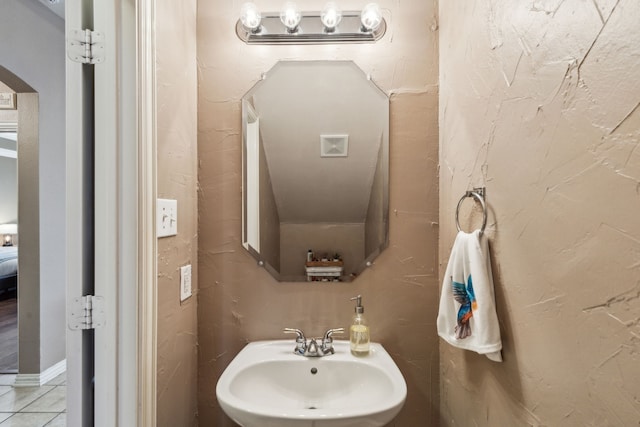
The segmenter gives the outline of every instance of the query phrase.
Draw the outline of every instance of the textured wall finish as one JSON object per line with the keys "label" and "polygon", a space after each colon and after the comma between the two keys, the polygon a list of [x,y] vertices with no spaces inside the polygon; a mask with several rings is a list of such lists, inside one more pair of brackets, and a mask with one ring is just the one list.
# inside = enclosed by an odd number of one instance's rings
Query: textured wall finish
{"label": "textured wall finish", "polygon": [[197,426],[197,300],[195,296],[180,303],[180,266],[192,264],[192,285],[196,293],[197,285],[197,115],[196,36],[195,32],[196,10],[196,1],[156,1],[157,67],[157,191],[160,198],[176,199],[178,204],[178,236],[158,239],[158,307],[157,414],[158,426]]}
{"label": "textured wall finish", "polygon": [[[199,355],[199,421],[202,426],[233,426],[232,422],[221,412],[215,397],[215,385],[222,371],[248,341],[283,337],[282,327],[298,327],[315,336],[330,327],[348,326],[353,310],[349,297],[362,293],[365,313],[371,320],[373,340],[383,343],[401,369],[408,383],[408,399],[404,408],[392,425],[404,427],[438,425],[438,341],[434,330],[438,293],[437,258],[438,213],[437,156],[437,43],[436,3],[420,1],[380,1],[390,25],[387,35],[377,44],[326,46],[247,46],[236,38],[234,28],[242,1],[200,1],[198,5],[199,123],[198,153],[199,161],[199,298],[198,321]],[[278,283],[241,247],[241,98],[278,59],[353,60],[386,91],[391,93],[390,164],[390,247],[352,284],[332,284]],[[257,5],[264,10],[279,10],[280,1],[262,1]],[[347,1],[340,5],[346,10],[362,8],[363,2]]]}
{"label": "textured wall finish", "polygon": [[472,426],[634,426],[640,423],[640,299],[639,271],[640,239],[640,149],[640,4],[635,0],[580,0],[440,2],[440,226],[440,264],[443,272],[455,234],[454,209],[464,190],[486,185],[490,215],[487,233],[492,249],[498,316],[501,321],[504,348],[502,365],[441,342],[441,413],[444,425]]}

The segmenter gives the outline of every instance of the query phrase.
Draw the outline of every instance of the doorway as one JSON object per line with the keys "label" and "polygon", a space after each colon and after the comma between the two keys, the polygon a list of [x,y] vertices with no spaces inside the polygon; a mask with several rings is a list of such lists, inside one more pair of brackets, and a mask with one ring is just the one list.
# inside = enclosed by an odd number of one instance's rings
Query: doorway
{"label": "doorway", "polygon": [[65,370],[65,259],[64,242],[65,238],[64,145],[65,141],[64,100],[64,22],[37,2],[6,0],[0,5],[0,39],[12,41],[0,45],[0,80],[14,93],[17,129],[17,174],[18,196],[17,238],[19,250],[18,265],[18,374],[16,378],[17,385],[41,385]]}
{"label": "doorway", "polygon": [[[55,210],[39,213],[42,223],[61,219],[64,225],[39,236],[43,249],[37,256],[56,255],[63,258],[41,270],[37,264],[35,270],[43,281],[56,276],[50,269],[62,269],[66,278],[34,290],[33,295],[40,299],[40,291],[49,293],[38,304],[51,311],[62,300],[84,294],[82,286],[91,272],[79,267],[88,243],[83,231],[86,226],[82,209],[86,194],[83,189],[84,160],[78,146],[93,130],[99,137],[95,144],[104,151],[94,154],[100,162],[100,212],[105,214],[96,222],[101,251],[98,255],[96,294],[105,297],[108,323],[94,331],[71,331],[66,325],[64,309],[51,313],[61,318],[60,324],[34,313],[36,323],[43,328],[34,340],[35,352],[28,352],[45,367],[55,355],[47,349],[50,343],[64,346],[65,338],[59,338],[52,328],[66,329],[67,395],[67,420],[70,425],[83,425],[81,420],[93,417],[83,404],[83,383],[95,384],[96,408],[95,425],[155,425],[155,331],[153,322],[155,309],[155,237],[153,225],[155,198],[154,130],[153,73],[138,70],[151,70],[155,62],[153,56],[153,1],[86,2],[82,0],[67,0],[65,20],[58,19],[36,1],[2,0],[0,7],[0,38],[16,42],[0,44],[0,63],[38,89],[39,94],[25,84],[21,91],[11,86],[18,95],[18,107],[30,104],[40,108],[40,146],[42,159],[61,158],[64,166],[55,170],[41,162],[21,168],[39,170],[42,182],[40,197],[61,202]],[[90,28],[95,24],[106,36],[107,59],[95,69],[98,100],[95,110],[86,108],[86,70],[95,70],[90,66],[68,62],[60,67],[58,61],[65,62],[65,30]],[[87,335],[94,335],[99,350],[95,362],[98,373],[95,378],[84,368],[94,363],[80,358]],[[59,183],[50,178],[63,176],[67,186],[61,191],[49,191],[51,185]],[[85,127],[85,113],[100,118],[94,129]],[[60,85],[48,82],[41,74],[67,82]],[[62,135],[62,146],[51,143],[55,135]],[[143,322],[137,329],[139,298]],[[65,99],[67,105],[79,115],[65,114]],[[40,46],[38,56],[29,51],[29,46]],[[32,66],[37,57],[46,65]],[[18,18],[40,20],[26,23]],[[71,292],[65,292],[65,281],[69,284]],[[139,69],[136,52],[141,52]],[[54,48],[41,47],[55,42]],[[136,32],[138,22],[144,31]],[[113,183],[128,183],[114,188]],[[54,101],[62,103],[49,109]],[[24,135],[19,128],[20,144]],[[24,326],[20,318],[20,335]],[[138,146],[138,139],[147,142]],[[138,280],[146,286],[137,287]],[[24,75],[19,70],[28,67]],[[55,298],[55,305],[47,298]]]}
{"label": "doorway", "polygon": [[[17,224],[18,208],[17,165],[17,110],[3,110],[0,116],[0,183],[0,237],[2,241],[0,248],[0,374],[13,374],[18,372],[18,302],[17,298],[18,272]],[[7,92],[7,88],[2,89],[3,84],[0,84],[0,90],[3,94],[3,99],[8,102],[2,106],[11,108],[15,102],[15,93]]]}

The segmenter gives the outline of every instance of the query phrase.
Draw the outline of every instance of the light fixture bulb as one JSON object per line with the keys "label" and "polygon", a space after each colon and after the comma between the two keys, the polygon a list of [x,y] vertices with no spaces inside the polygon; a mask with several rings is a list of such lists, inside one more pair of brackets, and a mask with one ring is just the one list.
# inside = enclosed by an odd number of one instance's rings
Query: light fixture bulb
{"label": "light fixture bulb", "polygon": [[380,25],[382,21],[382,16],[381,11],[379,7],[376,3],[368,3],[363,9],[361,13],[361,21],[363,28],[367,31],[375,31]]}
{"label": "light fixture bulb", "polygon": [[252,32],[259,32],[260,28],[261,19],[261,15],[259,11],[254,3],[249,2],[242,5],[240,16],[240,20],[243,26],[246,29]]}
{"label": "light fixture bulb", "polygon": [[286,26],[289,33],[295,33],[301,20],[301,14],[297,8],[295,3],[291,2],[286,2],[280,14],[280,18],[282,23]]}
{"label": "light fixture bulb", "polygon": [[323,9],[321,13],[321,20],[327,32],[333,32],[336,28],[340,22],[342,18],[342,12],[338,7],[335,2],[328,2]]}

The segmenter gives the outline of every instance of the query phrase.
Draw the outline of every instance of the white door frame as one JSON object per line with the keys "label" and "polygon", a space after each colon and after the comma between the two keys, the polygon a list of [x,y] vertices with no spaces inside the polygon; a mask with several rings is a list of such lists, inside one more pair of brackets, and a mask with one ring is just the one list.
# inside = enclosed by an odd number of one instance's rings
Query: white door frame
{"label": "white door frame", "polygon": [[138,318],[137,401],[139,406],[137,426],[156,426],[157,378],[157,242],[155,221],[156,217],[157,181],[156,96],[155,0],[138,0],[136,4],[137,10],[136,40],[137,52],[137,86],[138,178]]}
{"label": "white door frame", "polygon": [[81,65],[67,60],[67,249],[68,260],[67,301],[84,294],[82,258],[83,244],[82,228],[75,224],[82,224],[82,143],[87,131],[82,119],[84,112],[82,79],[87,67],[93,67],[95,79],[94,135],[94,164],[95,246],[94,269],[95,295],[105,298],[106,325],[94,329],[95,345],[94,397],[88,402],[82,388],[91,372],[91,361],[82,360],[82,348],[88,344],[87,331],[67,331],[68,378],[67,383],[67,419],[70,426],[86,426],[92,403],[95,411],[90,424],[97,426],[156,426],[156,266],[155,213],[156,183],[155,134],[155,59],[154,4],[153,0],[66,0],[66,35],[73,29],[93,29],[104,34],[105,60],[97,65]]}
{"label": "white door frame", "polygon": [[[66,297],[68,318],[70,304],[73,299],[91,292],[92,280],[91,274],[92,262],[89,258],[91,251],[91,207],[85,199],[91,192],[85,169],[85,165],[90,154],[89,144],[92,101],[90,95],[90,84],[86,82],[87,68],[81,64],[70,61],[68,56],[65,60],[66,100],[66,210]],[[67,327],[66,332],[66,349],[67,371],[66,375],[67,391],[66,402],[68,426],[86,426],[93,421],[91,408],[93,400],[91,385],[93,367],[85,356],[91,349],[91,332],[75,331]],[[74,28],[87,28],[92,9],[91,4],[80,0],[67,0],[65,4],[65,39]]]}

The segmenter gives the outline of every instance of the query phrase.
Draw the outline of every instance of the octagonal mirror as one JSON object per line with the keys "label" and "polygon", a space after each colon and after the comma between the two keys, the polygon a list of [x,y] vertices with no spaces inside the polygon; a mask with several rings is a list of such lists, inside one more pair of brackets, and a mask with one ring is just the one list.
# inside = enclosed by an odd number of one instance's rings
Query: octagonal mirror
{"label": "octagonal mirror", "polygon": [[389,185],[389,99],[356,64],[350,61],[279,61],[242,99],[243,162],[243,245],[277,280],[289,282],[341,282],[354,280],[380,253],[388,244]]}

